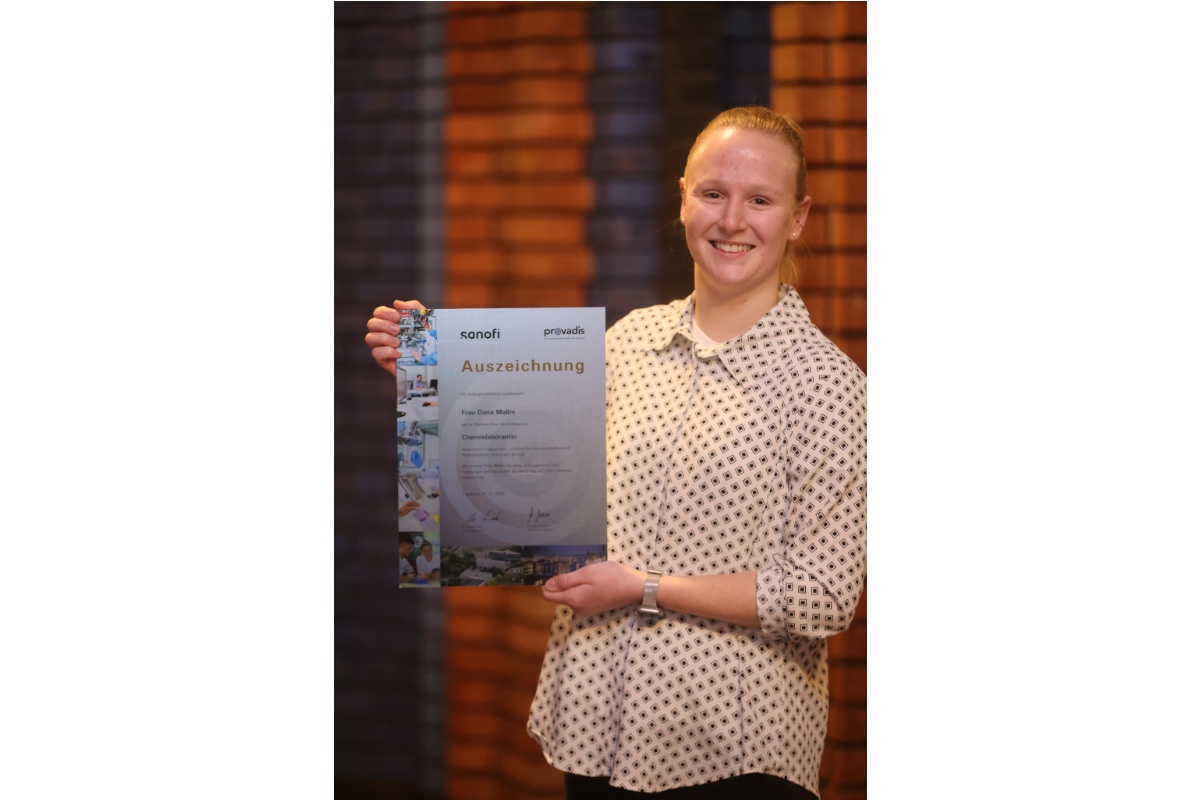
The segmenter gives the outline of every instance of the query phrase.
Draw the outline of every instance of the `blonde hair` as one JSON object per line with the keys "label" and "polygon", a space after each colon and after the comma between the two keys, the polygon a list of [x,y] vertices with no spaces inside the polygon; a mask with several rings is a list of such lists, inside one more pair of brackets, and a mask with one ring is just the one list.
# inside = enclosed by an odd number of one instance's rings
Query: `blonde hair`
{"label": "blonde hair", "polygon": [[[729,109],[716,116],[697,136],[688,154],[684,173],[685,179],[694,155],[705,139],[714,132],[728,128],[734,128],[761,132],[778,138],[791,149],[797,160],[795,201],[799,203],[806,197],[807,169],[803,140],[803,131],[793,119],[763,106],[744,106]],[[788,241],[779,266],[779,280],[783,283],[793,284],[799,277],[798,239]]]}

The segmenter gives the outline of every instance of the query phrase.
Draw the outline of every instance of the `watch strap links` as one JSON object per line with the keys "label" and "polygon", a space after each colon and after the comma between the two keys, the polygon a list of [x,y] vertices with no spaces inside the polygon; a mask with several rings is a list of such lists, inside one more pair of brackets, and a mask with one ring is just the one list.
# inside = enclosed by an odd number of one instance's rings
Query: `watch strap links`
{"label": "watch strap links", "polygon": [[662,573],[658,570],[648,569],[646,582],[644,586],[642,602],[638,609],[639,613],[650,616],[659,617],[663,616],[663,611],[657,606],[657,593]]}

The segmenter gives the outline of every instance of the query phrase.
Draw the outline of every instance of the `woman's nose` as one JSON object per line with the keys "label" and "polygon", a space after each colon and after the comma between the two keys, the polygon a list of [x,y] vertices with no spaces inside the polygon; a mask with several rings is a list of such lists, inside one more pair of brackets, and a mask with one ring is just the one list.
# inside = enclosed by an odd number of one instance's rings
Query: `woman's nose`
{"label": "woman's nose", "polygon": [[745,225],[745,217],[744,210],[740,204],[735,202],[727,203],[721,220],[722,228],[727,232],[736,232],[742,230]]}

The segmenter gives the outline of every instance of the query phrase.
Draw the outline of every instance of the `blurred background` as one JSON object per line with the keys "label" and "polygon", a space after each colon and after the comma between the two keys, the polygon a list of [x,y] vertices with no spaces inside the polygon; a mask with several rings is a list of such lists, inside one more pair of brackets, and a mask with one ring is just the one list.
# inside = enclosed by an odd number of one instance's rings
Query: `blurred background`
{"label": "blurred background", "polygon": [[[373,307],[413,297],[435,307],[604,306],[610,323],[634,308],[682,297],[691,291],[691,266],[678,225],[678,180],[693,138],[708,120],[727,107],[758,102],[794,116],[805,128],[812,201],[798,288],[816,323],[866,371],[867,3],[777,3],[335,2],[335,779],[338,798],[560,798],[561,780],[523,730],[553,610],[534,588],[423,590],[397,589],[394,383],[370,358],[362,338]],[[866,594],[852,629],[830,641],[832,705],[820,787],[823,800],[866,798]]]}

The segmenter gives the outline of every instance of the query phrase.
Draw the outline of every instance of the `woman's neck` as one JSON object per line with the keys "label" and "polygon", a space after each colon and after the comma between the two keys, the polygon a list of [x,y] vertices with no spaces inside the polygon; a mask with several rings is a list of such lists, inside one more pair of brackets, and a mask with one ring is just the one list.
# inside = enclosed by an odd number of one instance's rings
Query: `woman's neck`
{"label": "woman's neck", "polygon": [[744,334],[775,306],[779,299],[777,283],[759,287],[742,294],[724,294],[713,291],[697,282],[695,289],[693,312],[698,326],[710,337],[718,342],[724,342]]}

